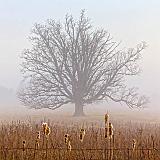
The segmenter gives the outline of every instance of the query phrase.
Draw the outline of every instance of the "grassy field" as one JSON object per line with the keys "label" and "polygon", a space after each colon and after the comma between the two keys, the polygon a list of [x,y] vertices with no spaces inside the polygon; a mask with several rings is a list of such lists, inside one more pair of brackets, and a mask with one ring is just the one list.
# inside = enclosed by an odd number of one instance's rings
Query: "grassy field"
{"label": "grassy field", "polygon": [[[101,159],[116,160],[138,160],[142,159],[147,160],[160,160],[160,127],[158,123],[153,124],[138,122],[136,122],[116,120],[113,117],[110,121],[113,125],[113,137],[109,139],[104,137],[105,131],[104,116],[90,116],[82,118],[72,118],[67,116],[62,119],[57,117],[50,120],[46,118],[47,119],[33,118],[36,120],[26,119],[20,121],[16,120],[8,122],[2,122],[0,126],[0,159],[3,160],[51,160],[55,159],[59,160],[72,159],[78,160],[85,159],[103,160]],[[46,135],[41,124],[45,121],[51,131]],[[80,141],[80,130],[85,129],[85,133],[83,141],[84,142]],[[70,143],[71,144],[65,143],[65,135],[68,134]]]}

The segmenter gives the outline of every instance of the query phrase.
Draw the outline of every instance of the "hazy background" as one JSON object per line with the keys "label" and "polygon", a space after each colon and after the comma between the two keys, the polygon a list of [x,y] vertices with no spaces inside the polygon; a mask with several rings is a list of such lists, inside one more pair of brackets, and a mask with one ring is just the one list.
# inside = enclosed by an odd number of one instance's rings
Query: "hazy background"
{"label": "hazy background", "polygon": [[[141,61],[141,66],[143,71],[140,76],[130,80],[129,85],[140,87],[140,92],[145,94],[150,97],[151,104],[147,104],[149,108],[140,112],[144,114],[152,114],[154,118],[157,118],[153,115],[156,113],[157,117],[160,112],[159,106],[160,88],[159,82],[160,82],[160,43],[160,23],[159,19],[160,11],[160,0],[92,0],[26,0],[28,1],[20,0],[0,0],[0,105],[1,109],[0,113],[18,113],[17,110],[20,112],[27,113],[27,109],[23,107],[18,107],[15,94],[21,79],[20,66],[21,61],[19,57],[23,49],[31,47],[27,38],[34,23],[44,23],[46,19],[50,18],[63,21],[66,13],[72,14],[73,16],[78,17],[80,13],[81,9],[86,9],[86,13],[95,27],[102,27],[109,31],[116,41],[122,41],[121,47],[133,47],[142,41],[147,41],[148,46],[143,53],[143,58]],[[123,108],[130,113],[134,113],[125,106],[110,104],[103,104],[99,107],[93,107],[98,109],[100,113],[102,113],[109,109],[110,111],[113,106],[115,111],[116,106],[119,112]],[[91,110],[90,106],[86,109]]]}

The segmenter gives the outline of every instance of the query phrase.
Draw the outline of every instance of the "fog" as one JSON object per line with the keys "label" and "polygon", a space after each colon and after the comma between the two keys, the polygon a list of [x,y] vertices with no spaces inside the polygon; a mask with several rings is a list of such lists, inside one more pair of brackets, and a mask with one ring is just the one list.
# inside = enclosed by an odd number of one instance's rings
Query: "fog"
{"label": "fog", "polygon": [[[140,65],[142,69],[142,73],[138,76],[128,80],[128,85],[139,87],[140,92],[150,97],[150,102],[147,106],[147,108],[140,111],[144,115],[152,112],[153,117],[156,112],[157,118],[160,111],[159,107],[160,87],[159,83],[160,81],[160,47],[159,43],[160,31],[159,33],[160,23],[159,19],[160,11],[160,0],[143,0],[139,1],[117,0],[107,1],[103,0],[99,1],[93,0],[75,0],[77,1],[69,0],[68,1],[62,0],[50,0],[46,1],[40,0],[30,0],[26,1],[14,0],[15,1],[7,0],[0,0],[0,99],[1,113],[12,114],[16,111],[18,113],[29,113],[28,109],[20,105],[16,97],[16,93],[22,78],[20,71],[20,67],[21,61],[20,56],[23,49],[31,47],[28,37],[31,29],[34,23],[43,23],[50,18],[63,21],[66,13],[72,14],[73,16],[78,17],[81,9],[86,9],[86,15],[90,18],[93,25],[97,28],[103,28],[110,32],[113,37],[117,42],[121,41],[121,45],[120,48],[125,48],[134,47],[142,41],[146,42],[148,46],[143,53],[143,57],[140,62]],[[124,105],[119,105],[112,103],[107,103],[103,104],[94,104],[94,109],[97,109],[101,115],[108,110],[115,112],[113,113],[126,111],[127,114],[137,114],[137,111],[130,110]],[[34,111],[32,112],[35,114],[46,113],[43,111]],[[58,109],[60,110],[51,112],[57,113],[61,113],[63,109]],[[72,105],[68,111],[63,107],[68,114],[72,109]],[[88,112],[92,110],[90,105],[87,108]]]}

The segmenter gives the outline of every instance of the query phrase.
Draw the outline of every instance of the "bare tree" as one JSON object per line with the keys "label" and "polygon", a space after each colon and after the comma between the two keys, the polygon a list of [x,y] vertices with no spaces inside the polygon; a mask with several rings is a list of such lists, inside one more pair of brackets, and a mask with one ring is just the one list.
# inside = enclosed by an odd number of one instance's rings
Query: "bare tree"
{"label": "bare tree", "polygon": [[43,108],[56,109],[65,104],[71,103],[75,103],[75,111],[74,115],[78,116],[80,115],[84,115],[83,108],[85,104],[90,104],[99,101],[111,99],[116,102],[124,102],[130,107],[142,107],[147,102],[147,98],[144,96],[139,96],[135,88],[127,89],[125,82],[126,76],[134,76],[138,74],[140,70],[137,62],[141,56],[141,52],[145,47],[145,43],[141,43],[135,48],[130,48],[126,50],[118,50],[119,44],[113,41],[113,40],[109,33],[102,29],[95,29],[91,26],[90,21],[85,15],[83,10],[79,19],[76,20],[71,16],[66,15],[64,24],[53,20],[48,20],[45,25],[35,24],[30,37],[32,44],[32,49],[25,49],[22,55],[23,62],[22,63],[22,72],[25,77],[24,82],[26,82],[24,86],[20,90],[18,95],[23,104],[37,109]]}

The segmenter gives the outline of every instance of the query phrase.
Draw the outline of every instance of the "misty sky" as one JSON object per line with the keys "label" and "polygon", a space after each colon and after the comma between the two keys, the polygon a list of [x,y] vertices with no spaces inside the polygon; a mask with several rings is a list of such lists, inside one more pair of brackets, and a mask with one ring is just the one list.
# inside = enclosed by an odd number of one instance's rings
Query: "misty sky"
{"label": "misty sky", "polygon": [[50,18],[63,21],[66,13],[72,14],[73,16],[78,17],[80,13],[81,9],[86,9],[86,13],[95,27],[102,27],[109,31],[116,41],[122,41],[121,47],[133,47],[141,41],[147,41],[148,46],[143,53],[143,58],[141,61],[141,65],[143,72],[133,80],[130,82],[132,86],[139,86],[140,91],[151,97],[151,102],[150,106],[154,106],[158,107],[160,92],[160,44],[160,22],[159,18],[160,14],[160,0],[90,0],[26,0],[28,1],[20,0],[0,0],[0,85],[10,88],[16,89],[20,81],[20,55],[24,48],[31,47],[27,38],[34,23],[43,23],[45,20]]}

